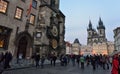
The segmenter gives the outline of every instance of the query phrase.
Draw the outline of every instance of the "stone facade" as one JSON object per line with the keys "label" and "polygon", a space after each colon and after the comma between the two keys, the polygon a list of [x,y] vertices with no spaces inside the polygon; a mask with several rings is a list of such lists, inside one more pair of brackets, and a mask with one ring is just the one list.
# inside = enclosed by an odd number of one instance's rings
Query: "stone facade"
{"label": "stone facade", "polygon": [[63,51],[65,52],[65,44],[64,40],[65,30],[65,24],[64,26],[65,21],[65,17],[63,13],[59,10],[59,0],[51,0],[43,1],[41,0],[41,4],[39,8],[39,14],[38,12],[39,17],[38,15],[39,20],[38,18],[39,21],[37,25],[36,30],[35,32],[37,33],[41,33],[41,37],[39,38],[33,38],[35,39],[34,44],[35,49],[38,49],[37,53],[38,52],[40,52],[40,54],[44,54],[48,56],[51,54],[55,53],[56,54],[58,55],[62,52],[60,51],[64,52]]}
{"label": "stone facade", "polygon": [[114,37],[115,49],[115,50],[119,51],[118,50],[120,51],[120,27],[116,27],[118,28],[114,29]]}
{"label": "stone facade", "polygon": [[[0,25],[0,29],[3,30],[6,28],[6,31],[8,28],[8,30],[10,29],[9,37],[5,38],[7,39],[7,42],[4,42],[2,47],[1,45],[0,51],[9,51],[16,57],[20,55],[18,54],[22,54],[24,58],[29,57],[30,57],[32,52],[32,48],[33,40],[32,42],[34,29],[35,28],[36,20],[33,22],[35,23],[31,24],[29,21],[31,14],[35,15],[36,16],[37,16],[38,12],[38,11],[39,10],[35,9],[39,7],[38,5],[40,4],[39,1],[35,1],[38,3],[36,7],[36,8],[30,7],[30,4],[31,2],[27,0],[28,1],[16,0],[1,0],[0,3],[1,7],[3,5],[1,4],[7,3],[6,8],[6,12],[2,12],[1,10],[3,10],[4,9],[0,9],[0,18],[1,18],[0,21],[1,22]],[[27,13],[27,9],[28,11],[30,8],[30,12],[26,18]],[[1,35],[0,37],[4,36],[3,32],[1,30]],[[21,16],[20,18],[16,18],[20,16]],[[35,17],[35,19],[36,19],[38,18]],[[23,45],[25,44],[26,46]]]}
{"label": "stone facade", "polygon": [[[54,0],[47,0],[43,2],[40,2],[44,0],[4,0],[6,1],[2,0],[0,2],[0,6],[3,6],[4,3],[6,5],[4,9],[2,7],[0,10],[0,47],[0,52],[10,51],[14,56],[14,57],[18,57],[20,53],[21,54],[23,55],[23,58],[31,57],[32,54],[40,52],[41,54],[45,52],[48,53],[47,48],[48,50],[53,42],[53,47],[59,50],[58,48],[61,47],[61,49],[62,49],[66,48],[62,45],[66,42],[64,42],[65,26],[64,24],[65,20],[65,17],[63,13],[59,10],[59,0],[55,0],[56,1],[54,2],[51,2],[54,1]],[[51,24],[52,20],[54,20],[50,18],[53,17],[55,16],[56,20],[54,23],[56,23],[57,27],[57,37],[54,38],[56,38],[57,42],[57,46],[55,39],[52,43],[52,40],[54,37],[50,38],[48,29],[49,28],[52,30],[55,35],[56,36],[56,26],[55,29],[51,29],[53,28]],[[54,5],[56,6],[54,9]],[[60,49],[59,53],[61,51]],[[43,49],[42,51],[40,50]],[[57,15],[54,15],[55,14]]]}

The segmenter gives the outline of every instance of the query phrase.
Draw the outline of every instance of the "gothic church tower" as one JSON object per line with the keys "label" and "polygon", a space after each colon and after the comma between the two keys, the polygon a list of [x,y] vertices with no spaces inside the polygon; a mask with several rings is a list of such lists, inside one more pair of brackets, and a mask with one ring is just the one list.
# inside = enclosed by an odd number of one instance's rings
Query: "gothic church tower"
{"label": "gothic church tower", "polygon": [[100,17],[99,19],[98,25],[97,30],[97,32],[92,26],[92,24],[90,20],[89,23],[87,31],[88,33],[87,41],[87,45],[93,45],[93,43],[97,43],[95,44],[105,42],[107,41],[105,31],[105,26],[104,26],[102,21]]}
{"label": "gothic church tower", "polygon": [[102,20],[101,19],[100,17],[99,20],[99,21],[97,29],[98,31],[99,38],[99,42],[105,42],[106,40],[105,27],[103,24]]}

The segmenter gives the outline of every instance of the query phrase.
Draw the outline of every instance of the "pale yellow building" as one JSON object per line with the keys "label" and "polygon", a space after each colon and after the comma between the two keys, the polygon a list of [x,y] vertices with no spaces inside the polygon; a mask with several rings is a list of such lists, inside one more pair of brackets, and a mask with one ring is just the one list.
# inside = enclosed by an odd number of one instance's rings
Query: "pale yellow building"
{"label": "pale yellow building", "polygon": [[72,54],[79,55],[80,55],[81,49],[81,45],[78,39],[75,39],[73,43],[72,44]]}

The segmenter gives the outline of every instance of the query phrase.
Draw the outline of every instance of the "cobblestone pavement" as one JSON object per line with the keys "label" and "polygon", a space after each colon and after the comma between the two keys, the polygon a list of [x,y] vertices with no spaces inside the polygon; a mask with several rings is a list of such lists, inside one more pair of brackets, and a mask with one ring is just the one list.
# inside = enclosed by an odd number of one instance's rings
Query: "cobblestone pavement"
{"label": "cobblestone pavement", "polygon": [[74,67],[71,65],[69,65],[65,67],[66,66],[61,66],[58,64],[54,67],[55,66],[45,65],[45,66],[42,70],[39,66],[39,68],[33,67],[21,69],[17,69],[13,70],[4,71],[3,74],[110,74],[111,68],[111,66],[109,70],[105,69],[107,70],[104,70],[100,67],[98,68],[94,71],[91,66],[89,66],[87,67],[86,65],[84,70],[77,66],[74,66]]}

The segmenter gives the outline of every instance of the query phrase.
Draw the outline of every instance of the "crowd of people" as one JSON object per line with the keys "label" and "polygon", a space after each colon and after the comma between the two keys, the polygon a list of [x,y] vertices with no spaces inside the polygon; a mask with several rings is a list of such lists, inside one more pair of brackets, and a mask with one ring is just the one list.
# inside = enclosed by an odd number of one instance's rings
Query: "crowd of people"
{"label": "crowd of people", "polygon": [[10,51],[9,53],[8,51],[4,54],[2,51],[0,54],[0,74],[2,73],[4,69],[10,68],[10,63],[12,59],[12,55]]}
{"label": "crowd of people", "polygon": [[[60,65],[62,66],[66,66],[70,64],[72,64],[72,66],[77,66],[81,68],[81,69],[85,69],[85,66],[89,66],[91,65],[93,70],[95,70],[99,68],[102,68],[104,70],[108,69],[107,70],[111,67],[109,66],[112,66],[111,74],[120,74],[120,70],[119,66],[120,60],[120,56],[118,54],[112,55],[114,56],[103,55],[99,54],[101,55],[89,55],[85,56],[81,55],[69,55],[61,54],[60,56],[56,56],[55,54],[50,55],[46,58],[47,57],[43,54],[41,57],[39,53],[37,53],[35,54],[30,58],[34,60],[36,68],[40,66],[42,67],[40,68],[44,68],[44,63],[45,59],[48,59],[50,61],[50,65],[52,66],[56,66],[56,61],[57,59],[60,60]],[[4,69],[10,68],[10,63],[12,59],[12,55],[11,53],[7,51],[6,53],[2,53],[1,51],[0,56],[0,74],[2,73]]]}
{"label": "crowd of people", "polygon": [[104,69],[109,69],[109,65],[111,62],[110,57],[106,55],[88,55],[90,56],[86,55],[88,56],[78,55],[62,55],[61,58],[61,62],[64,66],[65,63],[65,65],[69,64],[70,60],[71,60],[73,66],[75,66],[77,64],[79,67],[80,65],[83,70],[85,65],[87,66],[92,65],[93,69],[94,70],[99,67],[102,67]]}
{"label": "crowd of people", "polygon": [[114,54],[113,56],[103,55],[99,54],[101,55],[88,55],[90,56],[86,55],[88,56],[78,55],[61,55],[61,60],[62,66],[65,66],[69,64],[70,60],[71,60],[73,66],[77,65],[79,67],[80,65],[81,69],[82,69],[86,68],[84,67],[87,66],[91,65],[94,71],[95,70],[101,68],[104,70],[109,70],[110,66],[112,67],[111,74],[120,74],[120,55],[118,54]]}

